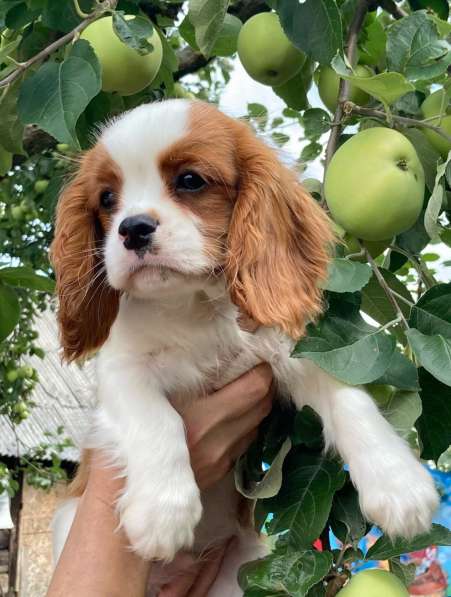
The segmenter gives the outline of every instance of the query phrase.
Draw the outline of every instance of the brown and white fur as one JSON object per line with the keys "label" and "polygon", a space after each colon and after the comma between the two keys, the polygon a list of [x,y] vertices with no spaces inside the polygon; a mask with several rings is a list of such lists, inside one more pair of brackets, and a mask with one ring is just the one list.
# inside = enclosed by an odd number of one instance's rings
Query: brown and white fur
{"label": "brown and white fur", "polygon": [[[319,283],[326,274],[332,235],[327,217],[271,149],[255,137],[249,127],[200,102],[173,100],[140,106],[106,125],[93,149],[83,156],[78,173],[60,198],[52,254],[57,276],[60,328],[65,357],[72,361],[101,348],[97,358],[98,405],[87,446],[105,451],[126,476],[126,485],[116,507],[134,550],[143,557],[172,561],[178,550],[194,547],[196,552],[235,534],[241,543],[226,558],[210,597],[235,597],[242,594],[236,580],[238,565],[263,553],[254,531],[238,524],[232,476],[201,495],[192,473],[183,422],[167,397],[179,404],[216,390],[263,360],[271,364],[280,394],[292,399],[299,409],[308,404],[322,417],[326,446],[335,449],[347,463],[365,515],[392,536],[409,536],[428,529],[438,499],[430,476],[379,412],[365,389],[347,386],[328,375],[309,360],[289,358],[295,340],[322,311]],[[138,250],[120,226],[124,219],[137,216],[154,223],[146,245]],[[62,547],[76,503],[72,502],[58,515],[58,552]],[[238,322],[239,308],[261,325],[254,335],[241,330]],[[185,188],[187,179],[192,187],[194,173],[206,184],[195,190]]]}

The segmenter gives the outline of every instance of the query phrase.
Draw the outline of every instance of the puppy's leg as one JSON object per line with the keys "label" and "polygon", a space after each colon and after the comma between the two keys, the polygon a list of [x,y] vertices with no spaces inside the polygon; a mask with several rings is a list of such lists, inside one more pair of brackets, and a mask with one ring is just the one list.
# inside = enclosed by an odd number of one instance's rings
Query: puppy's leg
{"label": "puppy's leg", "polygon": [[285,371],[284,381],[288,378],[288,389],[298,409],[308,404],[322,417],[326,447],[335,447],[349,467],[350,475],[358,491],[362,510],[366,517],[375,523],[391,536],[409,537],[428,530],[431,524],[432,516],[438,505],[438,496],[431,477],[414,455],[409,447],[380,413],[370,395],[361,388],[348,386],[331,377],[310,361],[290,359],[289,372]]}
{"label": "puppy's leg", "polygon": [[242,597],[243,592],[238,583],[238,572],[241,566],[247,562],[264,557],[270,553],[270,549],[266,539],[251,529],[241,531],[239,536],[234,539],[229,547],[225,556],[220,570],[214,584],[209,591],[208,597]]}
{"label": "puppy's leg", "polygon": [[146,365],[135,358],[124,357],[118,360],[99,359],[99,396],[101,405],[97,413],[95,429],[89,446],[100,449],[110,456],[112,464],[121,468],[126,479],[125,488],[117,503],[120,519],[134,550],[145,559],[155,558],[170,561],[177,551],[191,546],[194,539],[194,529],[200,519],[202,510],[199,491],[191,468],[183,422],[147,371]]}

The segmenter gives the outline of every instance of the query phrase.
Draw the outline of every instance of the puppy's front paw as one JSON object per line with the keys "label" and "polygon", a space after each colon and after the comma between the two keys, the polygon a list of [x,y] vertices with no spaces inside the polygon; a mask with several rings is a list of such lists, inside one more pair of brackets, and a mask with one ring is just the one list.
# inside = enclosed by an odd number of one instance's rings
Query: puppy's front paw
{"label": "puppy's front paw", "polygon": [[368,476],[365,482],[358,486],[362,511],[367,519],[379,526],[386,534],[393,538],[398,537],[410,538],[418,534],[426,532],[430,529],[433,515],[439,505],[439,498],[430,474],[413,457],[410,463],[385,471],[383,476],[376,475]]}
{"label": "puppy's front paw", "polygon": [[171,561],[180,549],[190,548],[194,541],[194,530],[202,515],[202,508],[199,490],[193,479],[190,483],[178,483],[163,489],[158,483],[159,493],[155,493],[155,487],[150,488],[140,487],[138,492],[129,487],[120,499],[118,505],[120,511],[121,523],[127,534],[133,550],[144,559],[158,559],[167,562]]}

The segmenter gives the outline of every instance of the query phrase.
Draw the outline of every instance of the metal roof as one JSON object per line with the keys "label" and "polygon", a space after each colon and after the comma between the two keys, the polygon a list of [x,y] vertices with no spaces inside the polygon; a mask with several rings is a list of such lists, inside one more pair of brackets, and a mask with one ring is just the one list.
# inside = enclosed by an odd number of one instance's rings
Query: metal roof
{"label": "metal roof", "polygon": [[[46,352],[45,358],[32,357],[28,362],[38,371],[39,379],[32,396],[36,406],[32,408],[28,418],[13,429],[10,420],[0,415],[0,455],[17,457],[43,442],[48,442],[44,432],[56,432],[59,426],[63,426],[66,436],[70,437],[77,447],[81,444],[88,428],[91,411],[95,403],[94,366],[92,361],[88,362],[82,367],[74,364],[68,365],[61,363],[56,317],[52,310],[47,310],[36,322],[35,328],[39,335],[38,343]],[[79,447],[66,448],[62,456],[65,460],[78,461]]]}

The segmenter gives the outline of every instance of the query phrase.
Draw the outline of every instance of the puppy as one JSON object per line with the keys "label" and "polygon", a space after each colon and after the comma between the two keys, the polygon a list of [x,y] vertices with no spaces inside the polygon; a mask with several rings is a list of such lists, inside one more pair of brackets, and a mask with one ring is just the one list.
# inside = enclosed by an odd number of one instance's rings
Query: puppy
{"label": "puppy", "polygon": [[[71,361],[101,349],[97,358],[98,404],[87,446],[105,452],[113,464],[123,470],[127,485],[117,503],[120,521],[139,556],[171,562],[180,549],[192,548],[200,554],[205,547],[237,534],[240,544],[228,555],[210,596],[241,595],[235,576],[241,563],[262,555],[262,547],[252,529],[241,529],[236,516],[236,496],[232,475],[201,496],[191,468],[183,421],[168,399],[176,402],[193,400],[222,386],[263,360],[271,364],[280,394],[294,401],[297,408],[309,405],[322,417],[326,447],[336,449],[348,466],[365,516],[393,536],[410,536],[428,529],[438,500],[431,478],[379,412],[370,396],[362,388],[349,387],[328,375],[309,360],[289,358],[295,341],[321,312],[322,300],[319,282],[325,279],[333,237],[327,216],[270,149],[254,136],[249,127],[200,102],[173,100],[138,107],[110,122],[99,135],[96,146],[83,156],[78,173],[63,193],[57,211],[55,239],[52,248],[59,298],[59,321],[65,358]],[[254,335],[241,330],[238,324],[239,309],[261,325]],[[75,502],[58,517],[67,534]]]}

